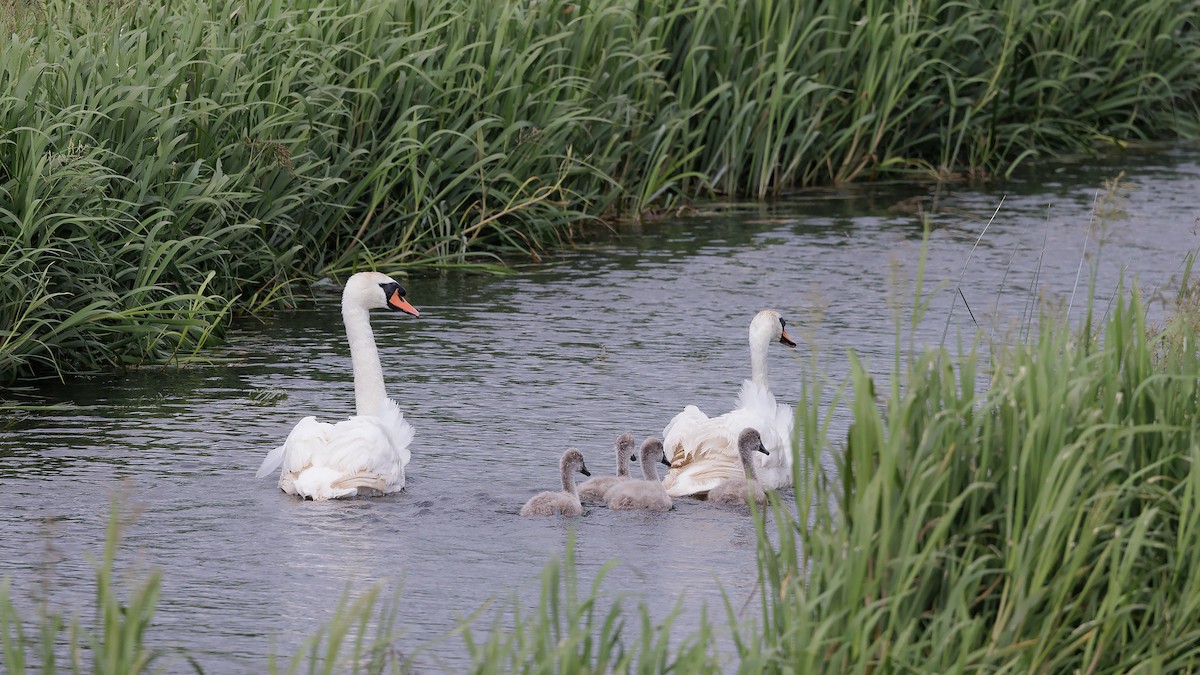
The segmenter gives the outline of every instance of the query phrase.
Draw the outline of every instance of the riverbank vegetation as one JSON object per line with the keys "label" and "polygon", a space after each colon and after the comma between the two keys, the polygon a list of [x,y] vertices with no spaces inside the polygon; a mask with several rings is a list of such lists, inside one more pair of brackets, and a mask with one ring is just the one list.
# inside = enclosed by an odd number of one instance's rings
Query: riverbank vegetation
{"label": "riverbank vegetation", "polygon": [[1196,284],[1183,283],[1172,319],[1163,326],[1148,329],[1136,292],[1105,307],[1090,307],[1080,326],[1068,327],[1059,311],[1045,314],[1032,337],[1013,346],[990,343],[987,371],[974,348],[957,360],[941,349],[916,355],[886,391],[878,391],[865,365],[854,359],[850,383],[853,419],[832,477],[821,470],[823,412],[811,401],[801,414],[804,461],[797,473],[797,508],[796,513],[774,510],[780,545],[773,549],[760,542],[760,573],[764,596],[760,624],[742,658],[767,654],[765,666],[837,672],[906,671],[939,672],[1190,672],[1200,665],[1200,551],[1193,543],[1200,534],[1200,426],[1200,366],[1196,346]]}
{"label": "riverbank vegetation", "polygon": [[268,0],[176,0],[160,3],[89,0],[0,0],[0,326],[0,382],[44,374],[78,374],[187,360],[215,340],[234,315],[290,306],[306,290],[301,282],[365,267],[484,265],[561,246],[582,223],[673,208],[689,199],[724,195],[757,198],[800,186],[894,176],[941,178],[1005,174],[1030,159],[1149,139],[1197,136],[1200,120],[1200,35],[1190,1],[1036,0],[954,3],[596,0],[578,3],[396,0],[275,2]]}
{"label": "riverbank vegetation", "polygon": [[[809,373],[798,410],[795,507],[773,500],[768,514],[757,514],[758,605],[743,616],[739,598],[687,636],[672,632],[674,612],[656,624],[644,605],[636,614],[598,590],[604,570],[588,591],[580,588],[571,553],[546,565],[538,604],[518,602],[476,611],[449,639],[461,639],[474,672],[1054,672],[1192,672],[1200,665],[1200,456],[1200,359],[1196,348],[1200,287],[1186,280],[1177,288],[1175,311],[1161,325],[1149,326],[1137,291],[1118,295],[1108,307],[1090,307],[1077,326],[1068,326],[1063,312],[1050,309],[1016,343],[987,343],[988,360],[980,358],[981,343],[957,349],[898,350],[885,388],[878,387],[869,365],[853,357],[849,379],[826,393],[819,374]],[[97,628],[82,628],[68,617],[48,612],[23,627],[5,586],[0,594],[0,634],[7,672],[22,673],[35,661],[58,657],[76,671],[130,673],[161,658],[203,667],[192,658],[149,646],[158,579],[152,576],[119,604],[112,583],[112,533],[98,571]],[[288,666],[288,672],[403,672],[424,649],[407,643],[374,590],[342,606],[328,625]],[[834,438],[829,434],[834,409],[849,409],[849,431]],[[734,653],[719,653],[713,641],[726,624],[733,630]],[[919,293],[909,313],[914,326],[926,305]]]}

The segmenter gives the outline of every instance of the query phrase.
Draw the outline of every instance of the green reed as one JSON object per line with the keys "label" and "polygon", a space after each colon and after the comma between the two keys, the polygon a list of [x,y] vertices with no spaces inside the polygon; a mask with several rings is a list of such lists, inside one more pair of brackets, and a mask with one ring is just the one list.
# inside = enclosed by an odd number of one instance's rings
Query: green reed
{"label": "green reed", "polygon": [[[675,641],[670,628],[681,611],[679,603],[661,621],[654,621],[644,601],[631,617],[621,596],[610,598],[599,586],[615,564],[606,564],[585,594],[581,594],[572,536],[562,559],[552,558],[543,569],[537,607],[531,612],[515,596],[510,607],[500,607],[479,640],[476,626],[491,603],[486,603],[440,640],[412,646],[396,624],[400,610],[399,594],[386,599],[376,585],[354,596],[345,593],[330,617],[282,667],[276,654],[268,653],[269,673],[411,673],[419,656],[450,637],[462,638],[472,673],[658,673],[669,672],[709,673],[720,671],[710,622],[702,614],[699,631]],[[96,619],[92,623],[39,606],[34,626],[24,622],[12,599],[7,578],[0,582],[0,666],[13,675],[35,672],[141,673],[173,668],[205,673],[204,664],[186,651],[156,647],[147,636],[159,597],[160,575],[153,571],[134,586],[124,599],[118,598],[115,559],[122,538],[121,505],[114,503],[102,560],[96,567]]]}
{"label": "green reed", "polygon": [[1002,0],[990,3],[593,0],[585,3],[393,0],[341,3],[332,0],[102,3],[85,0],[1,0],[0,49],[0,380],[46,373],[81,373],[192,358],[220,335],[231,314],[290,306],[304,289],[295,282],[370,267],[392,270],[421,265],[485,267],[562,244],[584,222],[671,207],[684,199],[718,193],[762,197],[791,187],[887,175],[984,175],[1007,172],[1031,157],[1088,150],[1099,144],[1196,135],[1200,86],[1200,33],[1187,0],[1073,2],[1066,0]]}
{"label": "green reed", "polygon": [[[375,585],[352,599],[348,592],[341,598],[331,618],[318,629],[293,656],[286,670],[281,670],[273,653],[269,657],[268,671],[273,674],[283,672],[292,675],[303,672],[312,675],[330,675],[343,672],[364,673],[403,673],[411,671],[414,653],[408,654],[398,648],[403,632],[395,625],[400,609],[398,594],[386,599],[381,599],[381,588]],[[199,664],[192,663],[196,670],[201,671]]]}
{"label": "green reed", "polygon": [[499,610],[484,640],[477,640],[468,619],[460,629],[472,660],[471,673],[652,673],[675,672],[706,673],[719,671],[716,652],[711,643],[712,627],[702,615],[699,630],[676,645],[671,645],[671,627],[680,610],[679,604],[662,622],[654,623],[645,604],[639,604],[636,624],[627,625],[628,617],[621,597],[607,599],[600,586],[615,564],[610,562],[599,571],[586,596],[582,596],[574,558],[574,535],[568,540],[564,560],[552,559],[543,570],[538,605],[535,611],[527,612],[518,598],[513,598],[510,616]]}
{"label": "green reed", "polygon": [[150,571],[122,598],[119,593],[115,562],[123,528],[119,506],[114,502],[110,515],[101,558],[95,563],[96,589],[93,619],[88,620],[76,615],[67,616],[50,609],[44,601],[38,609],[36,625],[29,627],[22,621],[13,601],[7,577],[0,584],[0,645],[3,649],[3,665],[5,672],[16,675],[37,671],[44,673],[68,672],[118,675],[154,672],[165,651],[152,646],[147,637],[159,599],[160,573]]}
{"label": "green reed", "polygon": [[819,460],[828,447],[819,432],[826,417],[811,389],[798,417],[804,430],[797,469],[797,512],[774,508],[780,544],[772,548],[760,529],[760,569],[763,587],[761,625],[748,631],[745,651],[770,671],[817,669],[840,672],[903,671],[1099,672],[1188,671],[1200,665],[1200,559],[1193,543],[1200,534],[1200,471],[1195,470],[1200,439],[1200,361],[1196,349],[1194,287],[1186,282],[1175,317],[1162,329],[1148,330],[1137,293],[1116,299],[1102,322],[1091,310],[1073,331],[1056,311],[1041,316],[1035,339],[1010,346],[992,343],[987,373],[974,347],[955,360],[941,349],[918,353],[893,377],[888,392],[878,391],[864,363],[852,359],[852,423],[844,442],[836,445],[837,477],[826,475]]}

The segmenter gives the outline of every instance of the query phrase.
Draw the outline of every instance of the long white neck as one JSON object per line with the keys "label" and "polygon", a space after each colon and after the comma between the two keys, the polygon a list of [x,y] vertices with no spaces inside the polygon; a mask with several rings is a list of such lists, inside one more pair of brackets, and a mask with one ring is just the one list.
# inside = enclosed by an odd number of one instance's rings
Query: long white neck
{"label": "long white neck", "polygon": [[343,319],[351,354],[355,390],[356,414],[360,416],[376,416],[381,413],[387,397],[380,360],[370,324],[368,311],[361,307],[344,304],[342,310]]}
{"label": "long white neck", "polygon": [[767,355],[770,344],[770,341],[756,340],[752,337],[750,342],[752,380],[755,383],[769,390]]}

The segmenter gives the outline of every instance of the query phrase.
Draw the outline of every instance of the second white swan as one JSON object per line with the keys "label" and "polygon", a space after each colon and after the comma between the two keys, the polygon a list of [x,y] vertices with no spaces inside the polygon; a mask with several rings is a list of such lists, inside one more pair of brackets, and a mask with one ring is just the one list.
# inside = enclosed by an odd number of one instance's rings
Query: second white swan
{"label": "second white swan", "polygon": [[419,311],[410,304],[403,287],[387,275],[375,272],[361,272],[350,277],[343,291],[342,313],[351,354],[357,415],[334,424],[317,421],[313,415],[302,419],[293,429],[283,444],[268,453],[255,476],[261,478],[281,467],[279,486],[286,493],[315,500],[357,496],[376,496],[400,491],[405,486],[405,467],[410,461],[409,446],[415,431],[405,418],[396,403],[387,397],[380,360],[369,320],[369,309],[389,309],[420,317]]}
{"label": "second white swan", "polygon": [[786,333],[786,322],[777,310],[766,309],[759,312],[750,323],[749,338],[752,377],[742,383],[736,409],[711,419],[694,405],[688,406],[668,423],[663,433],[666,456],[672,467],[662,482],[669,496],[703,495],[725,479],[742,477],[743,473],[738,450],[738,435],[748,427],[757,430],[768,454],[755,457],[758,480],[765,488],[774,489],[791,484],[792,455],[790,446],[793,423],[792,406],[777,403],[768,383],[767,353],[771,342],[777,342],[793,348],[796,344]]}

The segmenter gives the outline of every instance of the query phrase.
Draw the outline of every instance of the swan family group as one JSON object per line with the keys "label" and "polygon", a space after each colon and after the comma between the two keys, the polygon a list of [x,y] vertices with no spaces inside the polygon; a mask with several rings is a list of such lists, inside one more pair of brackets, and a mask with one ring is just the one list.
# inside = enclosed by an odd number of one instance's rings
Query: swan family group
{"label": "swan family group", "polygon": [[[793,417],[791,406],[778,404],[768,386],[767,351],[774,341],[793,348],[795,344],[786,333],[786,322],[776,310],[762,310],[750,323],[751,378],[743,382],[735,410],[711,418],[691,404],[667,423],[661,438],[648,437],[635,455],[636,440],[631,433],[622,433],[615,444],[617,475],[591,478],[577,487],[574,474],[590,475],[580,450],[570,447],[559,460],[563,491],[549,491],[534,495],[522,508],[521,515],[580,515],[583,502],[602,503],[613,509],[670,510],[673,497],[691,496],[722,504],[744,504],[749,500],[764,501],[764,491],[791,485],[792,454],[790,448]],[[357,415],[332,425],[307,416],[295,426],[282,445],[269,452],[256,474],[260,478],[280,469],[279,486],[285,493],[313,500],[385,495],[403,489],[414,429],[386,393],[382,368],[368,317],[371,309],[385,309],[420,316],[399,283],[378,272],[361,272],[349,278],[342,294],[342,314],[352,361]],[[638,459],[642,466],[643,480],[633,479],[629,471],[629,462]],[[668,466],[666,478],[659,480],[656,464]]]}

